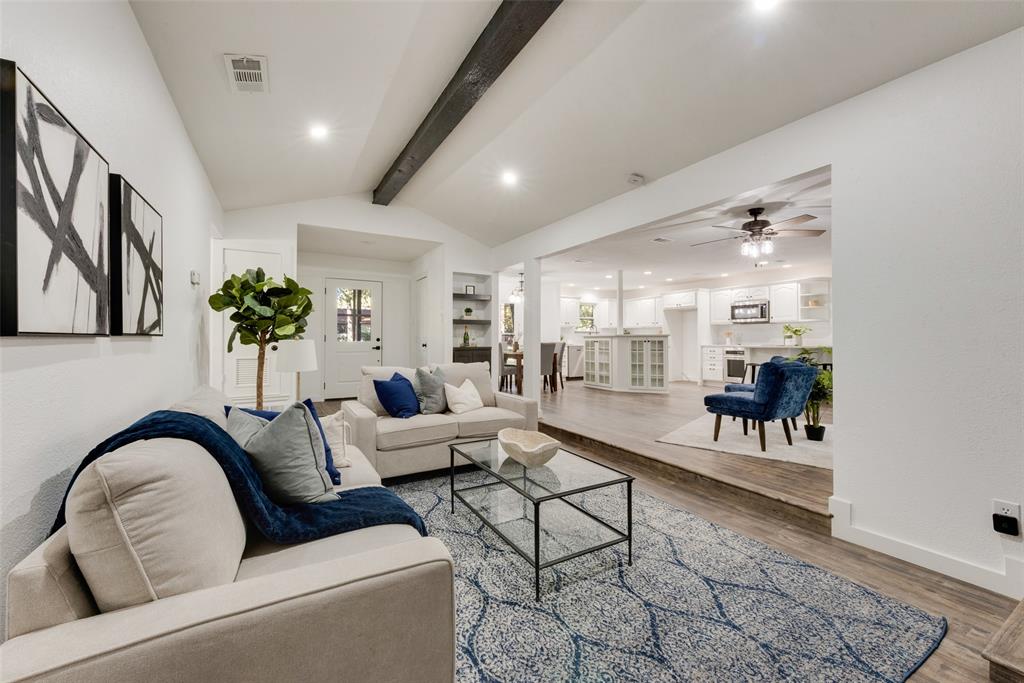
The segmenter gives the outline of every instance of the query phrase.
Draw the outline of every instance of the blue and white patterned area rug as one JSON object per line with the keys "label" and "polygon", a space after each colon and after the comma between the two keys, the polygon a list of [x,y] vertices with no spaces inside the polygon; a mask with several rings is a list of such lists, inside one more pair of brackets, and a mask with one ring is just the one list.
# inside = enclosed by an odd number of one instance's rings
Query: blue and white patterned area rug
{"label": "blue and white patterned area rug", "polygon": [[[634,563],[628,567],[624,543],[541,571],[542,601],[534,602],[533,568],[459,501],[452,516],[446,476],[398,485],[394,489],[424,517],[431,534],[446,543],[455,561],[458,681],[825,681],[903,681],[935,650],[947,630],[946,621],[719,526],[642,492],[634,491]],[[573,500],[624,529],[624,486],[585,493]],[[480,475],[459,475],[460,487]]]}

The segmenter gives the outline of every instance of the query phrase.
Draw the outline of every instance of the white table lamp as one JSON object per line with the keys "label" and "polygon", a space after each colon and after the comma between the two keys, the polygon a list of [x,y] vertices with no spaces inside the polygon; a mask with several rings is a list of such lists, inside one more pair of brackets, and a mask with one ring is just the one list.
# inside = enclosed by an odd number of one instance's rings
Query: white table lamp
{"label": "white table lamp", "polygon": [[314,340],[298,339],[278,342],[278,348],[276,354],[276,370],[283,373],[288,372],[296,372],[296,400],[301,401],[301,385],[300,372],[317,370],[316,346]]}

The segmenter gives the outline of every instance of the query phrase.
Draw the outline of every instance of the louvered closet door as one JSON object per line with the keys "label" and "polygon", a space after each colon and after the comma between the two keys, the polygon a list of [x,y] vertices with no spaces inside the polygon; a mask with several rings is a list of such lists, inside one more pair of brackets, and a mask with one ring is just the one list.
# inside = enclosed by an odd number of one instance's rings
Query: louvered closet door
{"label": "louvered closet door", "polygon": [[[234,326],[229,320],[230,310],[222,313],[224,329],[224,393],[241,404],[255,404],[258,348],[254,345],[242,345],[236,342],[233,353],[227,354],[226,343]],[[279,281],[283,281],[283,255],[279,253],[225,248],[224,253],[222,278],[213,285],[218,287],[233,274],[242,274],[248,269],[263,268],[265,272]],[[281,376],[274,368],[274,353],[268,349],[264,377],[264,398],[266,405],[284,401],[287,397],[282,390]],[[294,374],[290,379],[294,384]]]}

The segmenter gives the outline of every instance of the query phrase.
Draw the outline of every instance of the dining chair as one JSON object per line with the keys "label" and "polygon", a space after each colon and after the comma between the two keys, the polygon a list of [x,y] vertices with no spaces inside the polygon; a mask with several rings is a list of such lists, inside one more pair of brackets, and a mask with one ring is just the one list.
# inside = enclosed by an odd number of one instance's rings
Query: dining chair
{"label": "dining chair", "polygon": [[554,374],[553,381],[556,381],[555,390],[559,388],[559,384],[564,390],[563,363],[563,357],[567,342],[561,341],[556,343],[554,365]]}
{"label": "dining chair", "polygon": [[509,364],[506,360],[506,351],[504,342],[499,342],[500,376],[499,390],[511,393],[513,390],[512,383],[517,374],[517,369],[515,364]]}
{"label": "dining chair", "polygon": [[541,353],[540,357],[541,363],[541,368],[544,388],[551,386],[553,391],[558,390],[553,388],[554,380],[554,359],[556,343],[550,342],[541,344]]}

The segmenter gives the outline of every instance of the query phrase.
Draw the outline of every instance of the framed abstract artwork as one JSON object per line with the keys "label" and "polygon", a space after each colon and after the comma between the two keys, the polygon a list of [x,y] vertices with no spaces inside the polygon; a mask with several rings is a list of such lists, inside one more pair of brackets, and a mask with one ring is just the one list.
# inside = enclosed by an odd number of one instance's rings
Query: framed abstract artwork
{"label": "framed abstract artwork", "polygon": [[109,164],[13,62],[0,59],[0,335],[45,334],[107,336],[110,327],[108,196]]}
{"label": "framed abstract artwork", "polygon": [[110,227],[111,321],[111,335],[123,335],[161,336],[163,332],[163,282],[162,217],[121,175],[111,174],[109,185]]}

